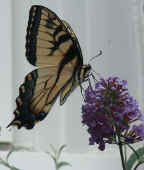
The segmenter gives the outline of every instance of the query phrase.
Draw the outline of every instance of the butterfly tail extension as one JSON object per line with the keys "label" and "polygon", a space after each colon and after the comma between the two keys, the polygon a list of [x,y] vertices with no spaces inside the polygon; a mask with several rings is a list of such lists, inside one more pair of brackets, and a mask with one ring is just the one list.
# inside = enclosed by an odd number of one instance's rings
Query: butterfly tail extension
{"label": "butterfly tail extension", "polygon": [[7,128],[9,128],[11,126],[17,126],[18,129],[22,128],[21,127],[21,122],[15,118],[7,125],[6,129]]}

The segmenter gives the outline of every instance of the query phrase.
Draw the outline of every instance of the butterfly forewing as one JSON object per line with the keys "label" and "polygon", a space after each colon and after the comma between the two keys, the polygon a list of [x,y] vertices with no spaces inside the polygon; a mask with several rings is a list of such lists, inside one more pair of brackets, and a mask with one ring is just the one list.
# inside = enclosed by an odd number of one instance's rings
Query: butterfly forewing
{"label": "butterfly forewing", "polygon": [[[38,6],[33,6],[30,11],[30,13],[27,31],[26,42],[26,55],[28,60],[31,64],[39,66],[48,65],[59,65],[61,61],[65,58],[68,51],[69,50],[70,52],[74,45],[73,39],[70,33],[67,29],[63,23],[55,13],[48,9],[44,7]],[[76,53],[81,53],[79,48]]]}

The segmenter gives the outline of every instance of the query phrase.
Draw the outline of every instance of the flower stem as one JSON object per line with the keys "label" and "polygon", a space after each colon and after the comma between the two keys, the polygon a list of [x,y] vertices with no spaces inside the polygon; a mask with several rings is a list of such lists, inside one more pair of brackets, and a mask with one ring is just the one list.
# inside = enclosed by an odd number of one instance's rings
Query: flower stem
{"label": "flower stem", "polygon": [[126,170],[126,166],[125,161],[123,150],[123,143],[121,141],[120,134],[117,127],[116,123],[113,121],[113,124],[115,128],[115,132],[117,137],[117,143],[118,141],[117,145],[118,143],[120,153],[121,161],[123,169],[124,170]]}
{"label": "flower stem", "polygon": [[127,168],[127,149],[125,144],[124,146],[124,161]]}
{"label": "flower stem", "polygon": [[126,170],[126,166],[125,161],[123,150],[123,143],[121,141],[120,134],[117,126],[114,119],[113,120],[113,115],[112,114],[109,110],[108,108],[108,114],[109,112],[112,119],[112,123],[115,129],[116,137],[117,135],[119,149],[120,153],[121,161],[123,169],[124,170]]}
{"label": "flower stem", "polygon": [[[134,170],[137,170],[138,167],[142,164],[142,162],[139,162],[135,167]],[[143,163],[144,163],[144,162]]]}
{"label": "flower stem", "polygon": [[[121,142],[119,140],[119,145],[118,143],[119,147],[119,148],[121,159],[123,170],[126,170],[124,157],[123,150],[122,146],[123,148],[123,146]],[[118,136],[118,138],[119,138],[119,137]]]}
{"label": "flower stem", "polygon": [[121,161],[123,169],[124,170],[126,170],[126,168],[124,156],[123,149],[123,145],[121,141],[119,133],[117,133],[118,140],[118,144],[120,153]]}

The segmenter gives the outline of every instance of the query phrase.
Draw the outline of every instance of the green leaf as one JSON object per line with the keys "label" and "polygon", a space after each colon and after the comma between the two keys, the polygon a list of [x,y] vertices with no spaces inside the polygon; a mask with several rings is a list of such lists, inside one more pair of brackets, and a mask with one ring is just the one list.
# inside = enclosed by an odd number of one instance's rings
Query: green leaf
{"label": "green leaf", "polygon": [[57,154],[57,150],[55,148],[51,143],[50,146],[55,156]]}
{"label": "green leaf", "polygon": [[52,159],[56,162],[56,158],[54,154],[53,156],[53,153],[47,152],[45,153],[49,154]]}
{"label": "green leaf", "polygon": [[55,156],[53,156],[52,154],[50,155],[52,159],[53,159],[56,164],[57,162],[57,158],[56,160]]}
{"label": "green leaf", "polygon": [[5,166],[6,167],[7,167],[11,169],[11,167],[8,162],[4,160],[1,158],[0,159],[0,164]]}
{"label": "green leaf", "polygon": [[3,160],[2,161],[1,159],[0,164],[4,165],[4,166],[9,168],[10,166],[8,163]]}
{"label": "green leaf", "polygon": [[58,161],[63,150],[66,146],[67,145],[62,145],[58,150],[56,149],[55,148],[53,145],[50,145],[52,150],[52,153],[49,152],[45,152],[50,155],[54,162],[56,170],[59,170],[61,167],[66,166],[71,166],[68,162],[62,161]]}
{"label": "green leaf", "polygon": [[11,170],[21,170],[15,167],[11,167]]}
{"label": "green leaf", "polygon": [[13,170],[19,170],[21,169],[15,168],[10,169]]}
{"label": "green leaf", "polygon": [[57,161],[60,157],[61,153],[66,146],[67,145],[62,145],[58,151],[56,157]]}
{"label": "green leaf", "polygon": [[13,166],[9,165],[10,164],[6,161],[4,161],[1,157],[0,160],[0,164],[10,169],[11,170],[21,170]]}
{"label": "green leaf", "polygon": [[20,146],[13,146],[7,155],[6,159],[8,163],[8,160],[12,153],[20,150],[28,150],[28,148]]}
{"label": "green leaf", "polygon": [[126,166],[127,164],[127,170],[131,170],[137,159],[137,156],[134,154],[132,154],[128,160]]}
{"label": "green leaf", "polygon": [[58,162],[57,169],[61,169],[59,168],[66,166],[70,166],[72,165],[67,162],[63,161],[59,163]]}
{"label": "green leaf", "polygon": [[131,155],[128,160],[127,163],[127,170],[131,170],[133,166],[136,162],[136,161],[141,162],[144,160],[143,155],[144,157],[144,147],[142,147],[136,150],[136,151],[140,158],[141,159],[138,159],[135,153],[131,154]]}
{"label": "green leaf", "polygon": [[3,160],[0,156],[0,164],[1,164],[6,167],[10,169],[11,170],[21,170],[17,168],[16,167],[9,164],[8,160],[12,153],[16,151],[22,150],[25,149],[23,150],[28,150],[28,148],[22,147],[18,146],[20,147],[12,147],[10,151],[9,151],[7,155],[6,160]]}

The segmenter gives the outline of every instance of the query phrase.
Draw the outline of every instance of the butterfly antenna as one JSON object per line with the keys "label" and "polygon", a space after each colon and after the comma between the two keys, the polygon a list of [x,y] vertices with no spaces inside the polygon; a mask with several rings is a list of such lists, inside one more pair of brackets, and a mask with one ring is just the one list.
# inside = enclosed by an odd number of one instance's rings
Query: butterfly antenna
{"label": "butterfly antenna", "polygon": [[[91,91],[93,91],[93,90],[90,78],[88,78],[89,84],[90,89],[91,87]],[[95,81],[98,81],[94,78],[96,77],[93,77]],[[91,76],[93,76],[92,73]]]}
{"label": "butterfly antenna", "polygon": [[89,60],[88,64],[94,59],[102,55],[102,50],[100,50],[97,55],[93,57]]}

